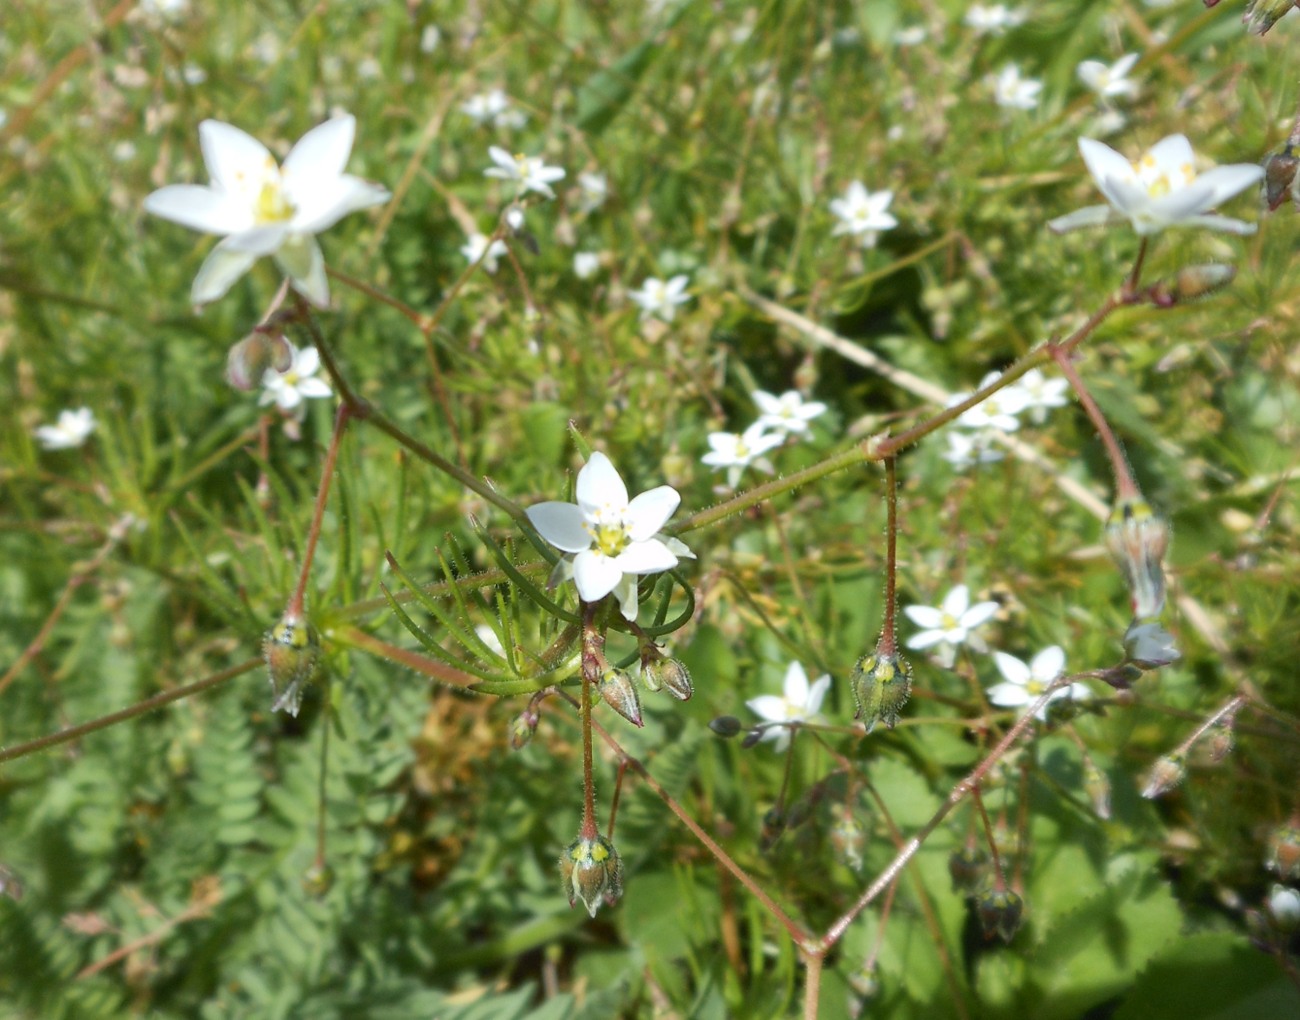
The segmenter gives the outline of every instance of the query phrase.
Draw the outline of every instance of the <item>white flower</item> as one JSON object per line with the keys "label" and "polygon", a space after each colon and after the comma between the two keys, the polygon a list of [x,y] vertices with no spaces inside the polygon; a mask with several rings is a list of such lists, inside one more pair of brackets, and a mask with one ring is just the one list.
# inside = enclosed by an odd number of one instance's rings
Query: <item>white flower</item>
{"label": "white flower", "polygon": [[832,199],[829,205],[830,210],[839,220],[832,232],[833,236],[849,234],[859,238],[859,243],[864,247],[873,247],[880,232],[897,226],[898,222],[895,217],[887,212],[893,198],[893,191],[869,192],[860,181],[855,180],[849,184],[842,198]]}
{"label": "white flower", "polygon": [[82,407],[75,410],[64,410],[59,413],[56,424],[36,427],[34,434],[44,449],[56,450],[80,447],[95,430],[97,426],[93,413],[88,407]]}
{"label": "white flower", "polygon": [[779,434],[808,433],[810,421],[826,411],[827,407],[823,402],[805,401],[797,391],[787,391],[779,397],[759,389],[751,394],[761,413],[757,425],[774,428]]}
{"label": "white flower", "polygon": [[419,46],[421,52],[427,55],[435,52],[440,44],[441,40],[441,33],[437,25],[429,24],[423,30],[421,34]]}
{"label": "white flower", "polygon": [[482,267],[490,274],[496,273],[498,266],[498,259],[506,254],[508,249],[505,243],[499,238],[494,240],[489,244],[488,237],[480,233],[476,232],[468,236],[466,244],[461,247],[460,252],[471,265],[482,259]]}
{"label": "white flower", "polygon": [[783,752],[790,742],[790,724],[814,722],[831,682],[830,675],[823,675],[810,685],[803,666],[795,661],[788,668],[784,678],[782,696],[764,695],[748,700],[746,705],[766,722],[782,724],[765,728],[761,739],[775,741],[774,751]]}
{"label": "white flower", "polygon": [[[1054,645],[1039,651],[1027,666],[1021,659],[1000,651],[994,652],[995,663],[1005,682],[993,686],[988,692],[989,701],[996,706],[1022,708],[1028,706],[1042,695],[1050,684],[1065,672],[1065,654],[1059,646]],[[1064,698],[1082,700],[1091,696],[1089,689],[1081,683],[1072,683],[1054,691],[1049,701],[1039,708],[1034,717],[1041,720],[1046,719],[1049,702]]]}
{"label": "white flower", "polygon": [[688,275],[680,274],[671,278],[666,282],[654,277],[646,279],[639,290],[630,291],[627,296],[641,308],[640,319],[644,321],[654,315],[670,323],[674,319],[676,306],[683,304],[691,299],[689,294],[683,293],[689,281]]}
{"label": "white flower", "polygon": [[1126,659],[1143,669],[1156,669],[1176,661],[1181,657],[1176,645],[1174,637],[1160,626],[1158,622],[1151,621],[1142,623],[1134,620],[1126,631],[1124,638]]}
{"label": "white flower", "polygon": [[331,397],[333,391],[324,380],[315,377],[320,365],[319,353],[314,346],[300,350],[293,349],[290,367],[283,374],[272,368],[266,370],[262,380],[263,392],[259,400],[260,405],[277,404],[283,411],[293,411],[306,399]]}
{"label": "white flower", "polygon": [[261,256],[270,254],[298,291],[320,307],[328,304],[329,294],[323,257],[314,235],[330,227],[348,213],[387,201],[388,190],[343,172],[355,135],[355,119],[348,114],[330,120],[309,131],[296,143],[280,167],[262,144],[234,126],[213,120],[202,121],[199,130],[204,159],[212,181],[211,186],[170,185],[152,193],[144,201],[144,210],[195,230],[225,237],[207,257],[193,285],[191,298],[196,305],[219,299]]}
{"label": "white flower", "polygon": [[496,88],[484,93],[480,93],[472,96],[460,105],[460,110],[478,124],[488,124],[509,108],[509,100],[502,89]]}
{"label": "white flower", "polygon": [[[1029,397],[1023,390],[1013,384],[993,393],[980,403],[962,413],[954,422],[959,426],[975,430],[995,429],[1004,432],[1018,431],[1019,423],[1017,415],[1028,406]],[[996,379],[1000,373],[990,372],[981,381],[977,389],[982,389]],[[949,407],[966,400],[971,394],[959,393],[950,398]]]}
{"label": "white flower", "polygon": [[1122,56],[1112,65],[1107,65],[1101,61],[1087,60],[1080,63],[1076,70],[1079,80],[1103,100],[1124,96],[1134,96],[1137,91],[1137,83],[1127,78],[1128,73],[1137,61],[1139,55],[1134,53]]}
{"label": "white flower", "polygon": [[1291,932],[1300,926],[1300,892],[1295,889],[1275,883],[1271,888],[1267,903],[1268,910],[1277,926],[1285,932]]}
{"label": "white flower", "polygon": [[593,252],[578,252],[574,254],[573,267],[575,275],[582,279],[586,279],[594,275],[600,269],[600,254]]}
{"label": "white flower", "polygon": [[485,176],[517,182],[519,197],[532,190],[552,200],[556,197],[550,184],[566,177],[563,168],[547,166],[541,157],[528,157],[521,154],[512,155],[500,147],[491,146],[488,153],[496,165],[484,171]]}
{"label": "white flower", "polygon": [[585,172],[579,174],[577,181],[579,190],[579,196],[578,207],[581,211],[590,213],[601,207],[608,198],[608,183],[606,174],[593,172]]}
{"label": "white flower", "polygon": [[782,444],[785,435],[781,433],[764,433],[764,423],[760,420],[751,425],[741,434],[722,432],[709,433],[707,439],[712,449],[701,458],[704,464],[712,466],[715,470],[727,468],[727,486],[735,488],[744,469],[751,465],[772,474],[772,467],[762,456],[768,451]]}
{"label": "white flower", "polygon": [[1018,26],[1024,22],[1026,17],[1025,13],[1019,9],[1010,9],[1003,5],[986,6],[981,4],[972,4],[965,15],[964,23],[979,35],[986,35],[1000,36],[1010,29]]}
{"label": "white flower", "polygon": [[1037,424],[1042,424],[1046,419],[1048,411],[1053,408],[1064,406],[1068,403],[1069,382],[1062,377],[1048,377],[1039,368],[1028,370],[1011,388],[1015,390],[1022,401],[1022,410],[1028,410],[1032,421]]}
{"label": "white flower", "polygon": [[927,31],[925,27],[920,25],[914,25],[896,31],[893,37],[894,43],[900,47],[908,47],[918,45],[927,39]]}
{"label": "white flower", "polygon": [[955,659],[956,646],[968,644],[976,650],[983,650],[984,644],[971,631],[993,617],[999,607],[995,601],[985,601],[970,606],[968,587],[961,583],[948,592],[939,607],[919,606],[906,606],[904,612],[913,622],[924,629],[906,641],[909,648],[922,649],[935,646],[940,663],[949,668]]}
{"label": "white flower", "polygon": [[189,0],[140,0],[139,11],[147,20],[176,22],[189,13]]}
{"label": "white flower", "polygon": [[994,98],[998,106],[1010,109],[1030,110],[1038,105],[1038,96],[1042,88],[1042,83],[1037,80],[1022,77],[1016,64],[1008,64],[991,83]]}
{"label": "white flower", "polygon": [[1090,206],[1049,222],[1048,228],[1058,233],[1086,226],[1102,225],[1129,220],[1138,235],[1151,235],[1173,226],[1197,226],[1239,234],[1253,234],[1257,225],[1207,212],[1262,179],[1263,169],[1255,164],[1238,164],[1216,167],[1198,176],[1194,167],[1194,154],[1186,137],[1178,133],[1161,140],[1133,164],[1104,143],[1083,137],[1078,144],[1088,169],[1111,206]]}
{"label": "white flower", "polygon": [[990,430],[977,431],[968,433],[951,430],[945,430],[948,447],[940,456],[951,464],[955,470],[962,471],[978,463],[989,463],[1003,460],[1003,453],[991,445],[993,434]]}
{"label": "white flower", "polygon": [[595,602],[613,592],[626,619],[635,621],[638,605],[637,576],[665,571],[677,565],[679,557],[694,557],[683,543],[658,533],[679,504],[680,495],[667,484],[640,494],[629,502],[626,486],[615,468],[603,453],[595,452],[577,475],[576,504],[552,501],[535,505],[526,511],[530,521],[545,540],[571,556],[563,573],[571,575],[583,602]]}

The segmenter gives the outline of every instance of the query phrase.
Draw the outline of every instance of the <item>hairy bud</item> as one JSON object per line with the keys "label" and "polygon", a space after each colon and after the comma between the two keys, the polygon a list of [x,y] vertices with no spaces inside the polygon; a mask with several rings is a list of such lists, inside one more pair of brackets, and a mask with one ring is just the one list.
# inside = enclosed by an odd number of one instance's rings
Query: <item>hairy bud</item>
{"label": "hairy bud", "polygon": [[1264,184],[1266,201],[1269,211],[1275,211],[1290,193],[1298,208],[1300,208],[1300,177],[1296,174],[1300,167],[1300,158],[1289,143],[1281,152],[1272,154],[1265,160],[1264,167],[1265,173]]}
{"label": "hairy bud", "polygon": [[685,665],[675,658],[657,656],[643,664],[642,675],[647,687],[653,692],[666,688],[673,697],[681,701],[689,700],[693,693],[693,687],[690,675]]}
{"label": "hairy bud", "polygon": [[988,871],[989,857],[983,850],[976,846],[965,846],[953,852],[949,857],[948,866],[953,892],[971,897],[983,887]]}
{"label": "hairy bud", "polygon": [[1150,506],[1140,497],[1120,499],[1106,523],[1106,543],[1129,588],[1134,616],[1140,620],[1156,617],[1162,611],[1165,600],[1165,580],[1162,563],[1169,544],[1170,529],[1167,521],[1153,512]]}
{"label": "hairy bud", "polygon": [[895,654],[882,654],[878,644],[876,652],[858,659],[851,676],[851,685],[857,708],[857,715],[863,719],[869,734],[879,720],[891,729],[897,724],[902,709],[909,697],[911,689],[911,670],[909,664]]}
{"label": "hairy bud", "polygon": [[279,332],[266,332],[259,329],[254,331],[230,348],[228,355],[226,378],[231,386],[242,391],[251,391],[260,385],[265,374],[270,369],[285,373],[293,364],[293,350],[287,339]]}
{"label": "hairy bud", "polygon": [[597,685],[597,690],[601,698],[612,708],[630,722],[640,728],[643,724],[638,693],[632,677],[624,670],[609,668],[601,676]]}
{"label": "hairy bud", "polygon": [[1017,893],[1006,889],[991,889],[975,897],[975,907],[986,939],[991,939],[995,933],[1009,944],[1020,926],[1023,914],[1023,900]]}
{"label": "hairy bud", "polygon": [[837,859],[855,871],[861,871],[863,864],[863,852],[866,842],[866,829],[847,805],[842,805],[834,811],[834,820],[829,833],[829,841]]}
{"label": "hairy bud", "polygon": [[513,750],[519,751],[530,742],[535,733],[540,720],[540,714],[531,705],[511,722],[510,743]]}
{"label": "hairy bud", "polygon": [[1187,773],[1182,755],[1170,754],[1157,759],[1148,774],[1146,782],[1142,790],[1142,797],[1149,799],[1158,798],[1181,783]]}
{"label": "hairy bud", "polygon": [[1180,269],[1172,279],[1161,281],[1152,287],[1150,293],[1152,302],[1159,307],[1170,307],[1206,296],[1227,286],[1236,277],[1236,267],[1226,264],[1211,263],[1193,265]]}
{"label": "hairy bud", "polygon": [[270,711],[284,711],[293,716],[297,716],[306,686],[317,677],[321,667],[321,644],[315,628],[298,613],[287,613],[266,635],[263,642],[263,650],[274,698]]}
{"label": "hairy bud", "polygon": [[1261,36],[1265,34],[1296,5],[1297,0],[1249,0],[1247,7],[1242,19],[1249,33]]}
{"label": "hairy bud", "polygon": [[593,919],[602,903],[611,907],[622,895],[622,867],[620,858],[612,842],[598,834],[590,838],[579,837],[569,844],[559,861],[562,883],[571,908],[580,899]]}

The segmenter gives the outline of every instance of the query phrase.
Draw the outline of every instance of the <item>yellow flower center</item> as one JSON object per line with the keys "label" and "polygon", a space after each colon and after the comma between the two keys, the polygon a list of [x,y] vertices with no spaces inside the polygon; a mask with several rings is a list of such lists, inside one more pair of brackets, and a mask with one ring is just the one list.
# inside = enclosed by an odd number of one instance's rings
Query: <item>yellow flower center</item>
{"label": "yellow flower center", "polygon": [[585,524],[586,529],[592,536],[596,546],[602,554],[611,558],[619,555],[630,543],[627,525],[621,521],[615,523]]}
{"label": "yellow flower center", "polygon": [[941,626],[945,631],[958,629],[960,625],[958,619],[946,612],[942,614],[941,622]]}
{"label": "yellow flower center", "polygon": [[254,217],[259,225],[286,221],[292,218],[296,210],[292,203],[288,201],[282,190],[278,173],[264,181],[254,204]]}

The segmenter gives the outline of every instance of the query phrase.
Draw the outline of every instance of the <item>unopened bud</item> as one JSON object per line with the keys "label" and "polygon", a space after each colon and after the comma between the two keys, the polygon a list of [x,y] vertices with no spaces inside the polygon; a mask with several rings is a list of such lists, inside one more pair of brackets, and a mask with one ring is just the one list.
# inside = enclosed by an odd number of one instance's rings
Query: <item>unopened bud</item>
{"label": "unopened bud", "polygon": [[991,889],[975,897],[975,907],[986,939],[991,939],[995,933],[1008,943],[1011,941],[1020,926],[1023,914],[1023,899],[1013,891],[1005,889]]}
{"label": "unopened bud", "polygon": [[837,859],[855,871],[860,871],[863,866],[863,852],[866,841],[866,829],[846,804],[835,811],[835,819],[829,832],[829,841]]}
{"label": "unopened bud", "polygon": [[1236,267],[1226,264],[1210,263],[1189,266],[1179,270],[1172,279],[1159,282],[1152,287],[1150,293],[1152,302],[1159,307],[1170,307],[1206,296],[1230,284],[1236,275]]}
{"label": "unopened bud", "polygon": [[1208,735],[1206,742],[1206,752],[1211,764],[1221,764],[1233,750],[1234,744],[1234,735],[1232,727],[1232,718],[1223,723],[1216,725]]}
{"label": "unopened bud", "polygon": [[733,716],[720,716],[710,721],[709,728],[717,735],[724,738],[732,738],[741,732],[742,724],[740,720]]}
{"label": "unopened bud", "polygon": [[902,709],[909,697],[911,688],[911,670],[908,663],[893,653],[882,654],[879,644],[875,652],[859,659],[851,674],[851,686],[857,707],[857,716],[864,720],[868,734],[880,720],[891,730],[897,723]]}
{"label": "unopened bud", "polygon": [[1106,775],[1090,759],[1085,762],[1084,773],[1084,788],[1098,817],[1104,820],[1109,820],[1111,816],[1111,785]]}
{"label": "unopened bud", "polygon": [[1157,623],[1153,622],[1140,623],[1135,620],[1127,629],[1124,640],[1126,657],[1126,666],[1130,664],[1140,670],[1149,670],[1156,669],[1176,661],[1181,657],[1174,643],[1174,638]]}
{"label": "unopened bud", "polygon": [[597,685],[598,694],[608,705],[630,722],[639,728],[643,725],[638,693],[633,679],[625,670],[610,668],[602,674]]}
{"label": "unopened bud", "polygon": [[949,857],[948,867],[952,883],[952,892],[967,896],[973,895],[983,886],[988,870],[988,855],[977,846],[966,846],[954,851]]}
{"label": "unopened bud", "polygon": [[1172,754],[1163,756],[1156,761],[1148,774],[1146,782],[1142,790],[1142,797],[1149,799],[1158,798],[1181,783],[1186,773],[1185,765],[1181,755]]}
{"label": "unopened bud", "polygon": [[1290,881],[1300,879],[1300,826],[1293,824],[1286,824],[1273,831],[1269,839],[1269,850],[1268,867],[1285,880]]}
{"label": "unopened bud", "polygon": [[741,747],[746,750],[750,749],[759,743],[762,739],[765,731],[759,727],[755,727],[748,732],[742,742]]}
{"label": "unopened bud", "polygon": [[654,692],[666,688],[673,697],[681,701],[689,700],[693,693],[693,687],[689,671],[678,659],[667,657],[656,657],[643,665],[642,675],[647,687]]}
{"label": "unopened bud", "polygon": [[232,346],[228,354],[226,379],[232,387],[242,391],[250,391],[260,386],[267,370],[273,369],[278,372],[286,372],[293,364],[293,351],[288,339],[279,333],[256,330]]}
{"label": "unopened bud", "polygon": [[848,980],[854,992],[864,1004],[878,996],[880,991],[880,984],[877,967],[874,961],[866,961],[857,971],[849,975]]}
{"label": "unopened bud", "polygon": [[1249,33],[1262,36],[1268,32],[1274,24],[1286,15],[1296,3],[1296,0],[1250,0],[1242,19]]}
{"label": "unopened bud", "polygon": [[318,675],[321,665],[321,647],[319,637],[314,627],[297,613],[287,613],[264,637],[263,650],[274,698],[270,711],[284,711],[293,716],[297,716],[305,688]]}
{"label": "unopened bud", "polygon": [[1140,497],[1120,499],[1106,523],[1106,543],[1128,586],[1135,618],[1142,620],[1159,616],[1165,601],[1165,580],[1162,562],[1169,543],[1170,529],[1167,521],[1153,512],[1150,506]]}
{"label": "unopened bud", "polygon": [[1280,206],[1289,193],[1300,207],[1300,194],[1297,173],[1300,168],[1300,160],[1292,146],[1288,144],[1281,152],[1272,154],[1264,162],[1265,177],[1264,182],[1266,201],[1269,211],[1274,211]]}
{"label": "unopened bud", "polygon": [[318,863],[308,868],[302,879],[302,887],[307,894],[314,898],[320,898],[326,895],[334,885],[335,875],[333,869],[326,864]]}
{"label": "unopened bud", "polygon": [[530,742],[535,733],[540,720],[539,713],[531,706],[512,720],[510,734],[510,743],[513,750],[519,751]]}
{"label": "unopened bud", "polygon": [[622,868],[619,856],[613,844],[603,836],[598,834],[590,838],[579,837],[567,847],[559,861],[563,887],[571,907],[580,899],[593,919],[602,903],[611,906],[622,896]]}

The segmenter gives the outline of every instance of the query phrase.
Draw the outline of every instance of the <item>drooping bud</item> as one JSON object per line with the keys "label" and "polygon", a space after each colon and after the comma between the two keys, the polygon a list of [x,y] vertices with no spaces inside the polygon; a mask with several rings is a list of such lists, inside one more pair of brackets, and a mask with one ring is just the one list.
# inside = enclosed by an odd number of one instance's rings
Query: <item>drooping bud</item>
{"label": "drooping bud", "polygon": [[1158,798],[1181,783],[1187,773],[1182,755],[1169,753],[1156,760],[1149,773],[1141,795],[1148,799]]}
{"label": "drooping bud", "polygon": [[829,835],[829,841],[837,859],[855,871],[860,871],[863,866],[863,852],[866,842],[866,830],[849,806],[843,805],[834,810],[834,820]]}
{"label": "drooping bud", "polygon": [[1289,143],[1281,152],[1271,154],[1264,162],[1265,177],[1264,181],[1266,201],[1269,211],[1274,211],[1280,206],[1289,193],[1300,207],[1300,191],[1297,191],[1297,172],[1300,168],[1300,158]]}
{"label": "drooping bud", "polygon": [[990,889],[975,897],[975,907],[986,939],[991,939],[995,933],[1008,943],[1011,941],[1019,927],[1023,916],[1023,900],[1019,895],[1009,889]]}
{"label": "drooping bud", "polygon": [[760,727],[753,727],[746,735],[741,744],[742,749],[748,750],[755,746],[762,740],[764,733],[764,729]]}
{"label": "drooping bud", "polygon": [[1233,725],[1235,718],[1230,716],[1212,729],[1206,739],[1206,752],[1210,763],[1216,765],[1222,763],[1232,751],[1234,746],[1234,738]]}
{"label": "drooping bud", "polygon": [[226,378],[231,386],[242,391],[250,391],[261,385],[264,375],[269,368],[283,373],[293,365],[293,349],[286,337],[278,331],[269,332],[257,329],[231,347],[228,357]]}
{"label": "drooping bud", "polygon": [[1157,623],[1153,622],[1141,623],[1135,620],[1128,628],[1124,638],[1126,662],[1141,670],[1149,670],[1156,669],[1176,661],[1181,657],[1174,643],[1174,638]]}
{"label": "drooping bud", "polygon": [[314,863],[304,874],[302,880],[302,887],[307,894],[314,898],[321,898],[329,892],[335,882],[335,874],[333,870],[328,864],[320,863]]}
{"label": "drooping bud", "polygon": [[1274,24],[1286,15],[1296,3],[1296,0],[1250,0],[1242,19],[1249,33],[1262,36],[1270,30]]}
{"label": "drooping bud", "polygon": [[293,717],[297,716],[305,688],[319,673],[321,666],[321,647],[319,637],[314,627],[302,616],[296,613],[286,613],[266,635],[263,642],[263,650],[274,698],[270,711],[284,711]]}
{"label": "drooping bud", "polygon": [[674,658],[658,656],[643,664],[642,675],[647,687],[654,692],[666,688],[673,697],[681,701],[689,700],[693,693],[693,687],[689,671],[680,661]]}
{"label": "drooping bud", "polygon": [[632,677],[625,670],[609,668],[601,676],[597,685],[598,694],[608,705],[626,719],[639,728],[643,725],[638,693]]}
{"label": "drooping bud", "polygon": [[1103,820],[1109,820],[1111,816],[1111,785],[1106,775],[1092,760],[1087,759],[1084,766],[1084,787],[1097,816]]}
{"label": "drooping bud", "polygon": [[1300,826],[1292,822],[1279,827],[1269,837],[1269,856],[1267,862],[1268,867],[1286,881],[1300,880]]}
{"label": "drooping bud", "polygon": [[532,704],[511,722],[510,743],[513,750],[519,751],[530,742],[535,733],[541,717]]}
{"label": "drooping bud", "polygon": [[1150,289],[1151,301],[1159,307],[1170,307],[1206,296],[1229,285],[1236,276],[1236,267],[1226,264],[1211,263],[1193,265],[1180,269],[1172,279],[1160,281]]}
{"label": "drooping bud", "polygon": [[893,653],[883,654],[879,643],[875,652],[859,659],[851,675],[851,686],[857,707],[857,716],[864,720],[869,734],[880,720],[891,730],[897,723],[902,709],[909,697],[911,688],[911,665]]}
{"label": "drooping bud", "polygon": [[739,734],[743,727],[741,721],[733,716],[720,716],[710,721],[709,728],[717,735],[724,738],[730,738]]}
{"label": "drooping bud", "polygon": [[1106,523],[1106,543],[1128,586],[1135,618],[1141,620],[1157,617],[1163,609],[1165,598],[1165,580],[1162,562],[1169,543],[1170,529],[1167,521],[1153,512],[1150,506],[1140,496],[1120,499]]}
{"label": "drooping bud", "polygon": [[571,908],[580,899],[593,919],[602,902],[610,907],[622,896],[622,868],[619,856],[612,842],[599,834],[590,838],[579,837],[569,844],[559,861],[562,883]]}
{"label": "drooping bud", "polygon": [[983,887],[988,870],[989,857],[980,847],[971,845],[957,849],[949,856],[948,867],[954,893],[972,897]]}

